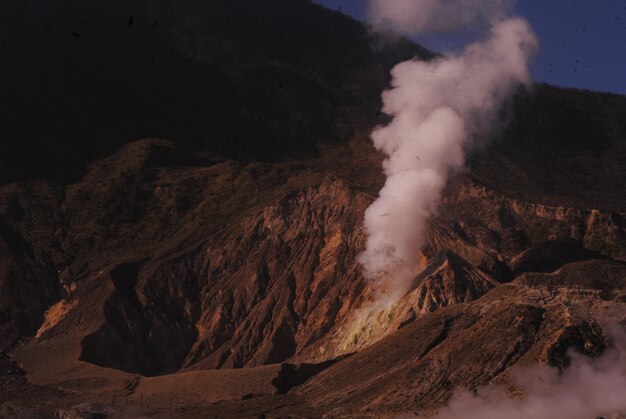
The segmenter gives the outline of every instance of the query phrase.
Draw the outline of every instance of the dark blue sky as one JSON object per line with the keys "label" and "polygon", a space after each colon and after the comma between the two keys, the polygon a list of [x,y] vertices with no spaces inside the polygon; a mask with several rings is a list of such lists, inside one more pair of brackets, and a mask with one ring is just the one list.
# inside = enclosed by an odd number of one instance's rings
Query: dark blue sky
{"label": "dark blue sky", "polygon": [[[541,52],[533,64],[532,69],[535,80],[562,86],[582,88],[626,94],[626,0],[519,0],[515,12],[531,22],[541,41]],[[360,20],[364,20],[366,13],[366,0],[313,0],[316,2],[351,15]],[[430,37],[414,39],[419,43],[435,51],[442,52],[455,49],[468,40],[457,37],[437,38]]]}

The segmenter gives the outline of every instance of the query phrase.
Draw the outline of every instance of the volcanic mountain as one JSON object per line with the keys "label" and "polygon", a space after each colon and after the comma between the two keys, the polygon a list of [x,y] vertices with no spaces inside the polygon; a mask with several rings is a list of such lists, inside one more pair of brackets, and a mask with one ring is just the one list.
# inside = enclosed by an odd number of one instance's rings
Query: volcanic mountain
{"label": "volcanic mountain", "polygon": [[413,411],[425,414],[446,404],[455,389],[502,384],[513,397],[523,397],[510,378],[518,371],[540,364],[567,369],[573,349],[594,358],[615,345],[607,330],[626,323],[626,97],[540,85],[516,94],[491,145],[470,155],[467,171],[450,181],[420,256],[424,268],[394,308],[360,317],[377,292],[364,277],[357,259],[366,242],[362,216],[382,186],[381,157],[373,148],[368,134],[387,118],[379,113],[381,92],[388,84],[390,67],[407,58],[434,60],[438,56],[404,39],[382,39],[360,23],[304,0],[114,1],[94,3],[71,0],[22,2],[3,2],[1,32],[8,59],[1,62],[3,91],[10,97],[1,103],[0,123],[6,139],[0,159],[0,411],[2,416],[117,417],[378,417]]}

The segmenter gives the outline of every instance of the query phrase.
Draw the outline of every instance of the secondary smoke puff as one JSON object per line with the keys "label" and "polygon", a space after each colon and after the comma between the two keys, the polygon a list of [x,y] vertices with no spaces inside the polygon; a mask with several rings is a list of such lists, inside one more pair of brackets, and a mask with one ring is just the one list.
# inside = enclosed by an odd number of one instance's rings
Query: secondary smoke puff
{"label": "secondary smoke puff", "polygon": [[560,374],[557,369],[546,367],[532,369],[519,373],[515,379],[518,388],[523,391],[524,398],[516,400],[507,397],[503,390],[486,387],[478,390],[477,394],[466,391],[456,392],[447,407],[441,410],[435,418],[440,419],[498,419],[502,418],[521,419],[588,419],[602,415],[606,417],[626,413],[626,340],[623,330],[616,335],[617,345],[598,359],[591,359],[578,354],[571,354],[572,364]]}
{"label": "secondary smoke puff", "polygon": [[385,285],[388,299],[392,301],[404,293],[418,269],[417,255],[424,243],[428,219],[436,212],[441,194],[451,172],[461,169],[464,164],[464,149],[470,140],[487,131],[504,100],[521,84],[530,84],[527,62],[537,47],[537,40],[528,23],[519,17],[495,23],[487,40],[470,45],[459,55],[428,62],[413,60],[399,64],[392,71],[392,88],[383,94],[384,112],[394,118],[389,125],[377,128],[372,135],[375,147],[389,157],[383,162],[387,180],[378,198],[365,213],[365,225],[368,236],[366,248],[359,258],[367,277]]}
{"label": "secondary smoke puff", "polygon": [[513,6],[513,0],[369,0],[369,21],[377,29],[385,31],[398,32],[409,35],[414,35],[428,33],[440,33],[451,32],[472,27],[477,27],[500,20]]}

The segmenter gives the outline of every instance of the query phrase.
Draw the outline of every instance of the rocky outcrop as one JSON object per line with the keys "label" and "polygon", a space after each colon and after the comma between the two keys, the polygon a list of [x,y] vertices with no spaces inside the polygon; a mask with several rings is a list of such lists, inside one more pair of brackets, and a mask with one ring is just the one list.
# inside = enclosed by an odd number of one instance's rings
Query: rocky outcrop
{"label": "rocky outcrop", "polygon": [[481,297],[493,288],[500,284],[480,270],[450,251],[445,251],[435,258],[431,263],[415,280],[416,285],[412,291],[408,293],[401,304],[411,307],[413,315],[422,315],[447,306],[474,301]]}
{"label": "rocky outcrop", "polygon": [[619,262],[607,260],[588,260],[569,264],[552,273],[527,273],[523,274],[514,281],[517,283],[535,287],[542,286],[552,290],[560,288],[579,289],[612,292],[626,290],[626,264]]}
{"label": "rocky outcrop", "polygon": [[365,304],[355,312],[349,322],[338,326],[333,332],[334,336],[321,346],[323,355],[327,356],[331,354],[335,356],[359,351],[392,334],[431,312],[446,307],[476,300],[498,285],[499,283],[452,252],[443,252],[427,264],[426,268],[415,279],[413,284],[402,298],[390,305]]}
{"label": "rocky outcrop", "polygon": [[[44,251],[25,239],[0,215],[0,352],[11,346],[22,336],[33,334],[39,327],[43,320],[45,311],[58,299],[60,293],[53,264],[46,257],[42,255]],[[15,211],[14,216],[25,221],[31,217],[20,214],[21,208],[18,202],[8,198],[9,208],[3,208],[8,212]],[[36,223],[33,227],[38,228]]]}
{"label": "rocky outcrop", "polygon": [[578,261],[592,259],[604,259],[604,257],[598,253],[583,248],[581,244],[571,239],[565,239],[563,240],[552,240],[535,244],[525,251],[511,259],[509,263],[512,270],[516,275],[526,272],[553,272],[565,264]]}
{"label": "rocky outcrop", "polygon": [[[48,260],[64,260],[57,285],[67,295],[44,315],[56,297],[41,305],[32,333],[43,323],[37,338],[43,341],[77,316],[84,276],[102,270],[109,272],[110,291],[103,293],[102,318],[93,331],[81,338],[81,359],[95,364],[150,375],[193,369],[254,367],[289,360],[321,362],[368,346],[440,308],[474,301],[522,271],[550,271],[569,261],[601,256],[583,247],[589,234],[621,235],[618,224],[611,227],[593,220],[620,220],[597,212],[561,209],[552,211],[514,202],[463,179],[449,187],[440,216],[432,222],[424,257],[427,267],[408,292],[395,306],[373,311],[368,305],[373,296],[372,286],[363,279],[356,257],[365,245],[360,219],[373,198],[337,176],[327,176],[316,185],[299,188],[259,207],[252,206],[229,216],[229,226],[206,216],[221,209],[209,207],[215,192],[224,197],[227,212],[237,197],[227,195],[228,183],[210,183],[192,202],[182,205],[182,199],[202,180],[216,176],[255,184],[245,171],[232,178],[234,171],[230,165],[204,165],[164,141],[145,141],[130,146],[93,168],[84,181],[67,189],[63,212],[57,215],[68,220],[65,232],[57,233],[68,256]],[[555,231],[565,233],[581,223],[588,226],[585,234],[547,243]],[[87,225],[91,235],[110,236],[112,240],[80,246]],[[185,183],[169,181],[171,174],[186,164]],[[113,199],[121,205],[98,213],[101,201]],[[77,209],[100,215],[89,222]],[[157,235],[149,230],[158,222],[165,227]],[[125,204],[122,198],[130,192],[133,204]],[[119,231],[131,233],[128,240],[120,240]],[[85,196],[87,187],[95,192]]]}
{"label": "rocky outcrop", "polygon": [[[563,368],[568,364],[567,349],[573,347],[583,354],[595,355],[606,347],[604,332],[598,321],[584,308],[594,299],[581,299],[564,306],[561,299],[567,294],[540,301],[536,299],[537,291],[528,287],[511,284],[499,286],[477,301],[446,307],[419,319],[395,333],[320,373],[294,392],[315,405],[324,407],[324,411],[331,415],[376,415],[415,410],[423,411],[443,405],[456,387],[472,388],[490,383],[506,382],[512,371],[542,362]],[[617,302],[624,316],[624,303]]]}
{"label": "rocky outcrop", "polygon": [[363,247],[364,235],[359,226],[361,215],[370,202],[370,198],[354,191],[339,179],[329,178],[317,188],[308,189],[268,207],[260,215],[244,220],[241,225],[241,232],[229,239],[224,247],[206,249],[202,297],[202,314],[197,324],[199,337],[184,364],[192,368],[209,368],[254,366],[278,362],[291,357],[321,339],[337,324],[345,321],[353,309],[364,300],[366,285],[360,274],[356,256]]}
{"label": "rocky outcrop", "polygon": [[[598,211],[540,207],[507,198],[461,177],[448,188],[438,217],[432,221],[422,257],[425,268],[401,300],[385,308],[372,305],[375,289],[363,278],[357,258],[366,240],[360,222],[373,197],[351,182],[346,172],[341,176],[266,165],[198,162],[167,142],[152,140],[136,143],[94,166],[86,178],[59,195],[43,185],[31,196],[17,184],[0,196],[13,239],[3,256],[7,266],[3,291],[43,285],[26,295],[42,298],[20,308],[33,318],[25,333],[6,321],[4,330],[32,335],[34,339],[15,352],[21,363],[45,370],[32,378],[39,384],[50,384],[75,391],[88,376],[96,389],[107,370],[124,377],[167,376],[211,382],[202,372],[211,369],[251,368],[286,362],[279,385],[284,398],[294,397],[305,407],[335,414],[361,414],[436,407],[447,399],[456,385],[470,388],[490,382],[506,383],[512,370],[540,362],[566,368],[570,346],[593,356],[606,348],[605,318],[623,322],[625,264],[610,258],[620,254],[623,229],[619,216]],[[22,222],[55,202],[63,202],[54,215],[60,221],[56,230],[42,224],[40,230]],[[266,183],[274,184],[273,194],[259,199],[257,192]],[[43,353],[54,360],[51,368],[39,365]],[[16,202],[29,209],[28,218],[21,218]],[[592,237],[608,237],[602,248]],[[110,368],[93,372],[84,365]],[[325,371],[301,363],[329,366]],[[115,206],[100,209],[103,202],[116,202]]]}
{"label": "rocky outcrop", "polygon": [[[467,178],[459,178],[450,184],[444,196],[440,219],[445,220],[456,232],[455,237],[462,237],[466,242],[488,254],[497,256],[498,260],[506,262],[531,246],[545,241],[572,240],[588,250],[617,259],[623,259],[626,242],[626,231],[621,214],[596,210],[582,209],[571,207],[556,207],[528,202],[491,191]],[[446,240],[437,247],[445,247]],[[463,255],[460,251],[455,250],[458,254]]]}
{"label": "rocky outcrop", "polygon": [[[82,349],[80,359],[98,365],[146,375],[153,375],[177,371],[182,360],[197,337],[194,322],[198,315],[197,310],[185,310],[185,304],[196,298],[184,292],[194,293],[198,291],[192,288],[184,289],[187,285],[182,278],[176,288],[154,295],[145,290],[141,301],[136,290],[140,274],[140,264],[129,262],[114,267],[109,274],[115,290],[109,295],[102,309],[105,320],[98,330],[84,337],[81,342]],[[152,274],[150,286],[163,286],[163,270],[172,276],[176,273],[166,268]],[[180,300],[169,300],[173,295],[177,295]]]}

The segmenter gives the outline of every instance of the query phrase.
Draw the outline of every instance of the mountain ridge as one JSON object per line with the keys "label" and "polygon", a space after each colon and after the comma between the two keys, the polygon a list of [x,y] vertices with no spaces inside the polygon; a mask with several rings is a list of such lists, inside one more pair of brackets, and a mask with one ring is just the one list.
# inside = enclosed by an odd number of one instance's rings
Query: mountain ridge
{"label": "mountain ridge", "polygon": [[[239,98],[219,111],[228,116],[220,129],[241,129],[242,144],[222,136],[184,135],[196,123],[211,128],[198,109],[181,119],[170,140],[141,135],[119,121],[137,116],[134,112],[111,124],[125,136],[83,153],[79,135],[56,142],[53,130],[37,140],[59,150],[44,166],[27,152],[34,146],[26,133],[3,158],[0,191],[0,384],[0,414],[67,414],[141,415],[137,399],[157,417],[179,417],[392,416],[405,412],[431,413],[449,400],[455,388],[503,384],[513,396],[512,372],[540,364],[565,369],[569,363],[568,348],[596,357],[611,346],[610,326],[626,324],[626,228],[623,196],[626,98],[541,85],[515,95],[502,128],[469,158],[466,172],[456,174],[444,191],[437,215],[429,223],[426,244],[417,256],[425,268],[396,306],[376,311],[371,306],[377,291],[364,277],[357,259],[366,241],[362,215],[383,185],[382,159],[369,140],[371,129],[386,118],[378,110],[391,65],[418,53],[429,59],[432,54],[404,40],[389,50],[377,50],[368,31],[358,23],[302,0],[273,2],[270,8],[252,1],[188,3],[164,22],[147,19],[181,3],[145,1],[136,6],[142,15],[115,3],[97,6],[115,28],[59,29],[58,35],[78,44],[103,31],[118,40],[131,30],[158,30],[147,51],[162,37],[180,42],[171,57],[182,66],[234,72],[215,95],[219,103],[233,83],[240,93],[252,86],[250,101]],[[158,131],[192,107],[188,102],[165,119],[157,112],[137,122]],[[171,110],[181,102],[167,100],[168,89],[198,81],[195,74],[165,87],[159,103]],[[310,28],[332,28],[335,21],[343,47],[327,48],[335,32],[311,37]],[[327,110],[341,115],[323,121],[324,130],[310,129]],[[83,5],[68,17],[70,24],[96,6]],[[242,21],[257,29],[237,34]],[[319,59],[323,69],[302,70]],[[76,156],[63,156],[63,150],[79,147]],[[292,48],[278,48],[287,33]],[[141,34],[121,51],[132,52]],[[28,162],[22,173],[5,174]],[[260,67],[267,73],[245,79]],[[274,127],[285,135],[270,139]],[[107,137],[106,129],[89,141]],[[203,30],[202,22],[220,22]],[[173,75],[160,66],[157,75]],[[265,45],[271,35],[281,42]],[[52,168],[68,172],[50,176]]]}

